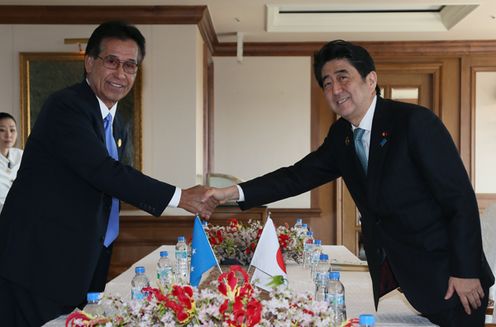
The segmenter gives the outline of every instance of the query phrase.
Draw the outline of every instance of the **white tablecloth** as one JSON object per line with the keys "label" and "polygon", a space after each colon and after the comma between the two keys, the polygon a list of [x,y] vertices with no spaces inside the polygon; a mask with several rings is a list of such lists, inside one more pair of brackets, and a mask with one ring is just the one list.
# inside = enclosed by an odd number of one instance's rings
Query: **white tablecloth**
{"label": "white tablecloth", "polygon": [[[373,313],[376,317],[377,327],[386,326],[434,326],[426,318],[420,317],[417,313],[408,303],[403,295],[395,290],[380,300],[378,312],[375,312],[372,293],[371,279],[368,272],[358,271],[341,271],[341,280],[345,286],[347,311],[348,317],[357,317],[363,313]],[[150,279],[154,281],[156,263],[159,258],[159,251],[168,250],[172,255],[174,251],[174,246],[162,246],[137,262],[123,273],[106,284],[105,294],[119,295],[126,299],[130,299],[130,282],[134,275],[134,266],[144,266]],[[314,286],[310,279],[310,272],[293,263],[289,263],[287,267],[289,283],[289,287],[299,292],[313,290]],[[336,262],[350,264],[364,264],[343,246],[324,246],[324,252],[329,255],[331,262]],[[64,326],[65,317],[60,317],[44,326],[55,327]]]}

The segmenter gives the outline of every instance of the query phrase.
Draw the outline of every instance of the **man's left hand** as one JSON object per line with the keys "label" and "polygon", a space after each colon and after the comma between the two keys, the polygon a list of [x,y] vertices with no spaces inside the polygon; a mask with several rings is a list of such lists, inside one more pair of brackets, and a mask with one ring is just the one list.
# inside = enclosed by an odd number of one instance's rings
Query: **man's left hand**
{"label": "man's left hand", "polygon": [[448,288],[444,299],[446,300],[450,299],[455,292],[457,293],[463,306],[466,313],[470,315],[471,313],[471,308],[475,310],[481,306],[481,301],[484,297],[484,292],[481,285],[480,280],[475,278],[465,278],[449,277]]}

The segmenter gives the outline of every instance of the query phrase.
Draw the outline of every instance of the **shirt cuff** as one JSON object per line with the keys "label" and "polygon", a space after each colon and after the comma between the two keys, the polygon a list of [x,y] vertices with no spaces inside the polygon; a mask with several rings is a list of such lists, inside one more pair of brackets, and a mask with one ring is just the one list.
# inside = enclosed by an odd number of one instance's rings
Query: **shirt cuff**
{"label": "shirt cuff", "polygon": [[242,189],[239,185],[236,185],[237,189],[238,189],[239,197],[237,201],[237,202],[241,202],[245,201],[245,198],[244,193]]}
{"label": "shirt cuff", "polygon": [[176,187],[175,191],[172,198],[171,199],[168,205],[168,207],[175,208],[177,208],[179,204],[182,192],[180,188]]}

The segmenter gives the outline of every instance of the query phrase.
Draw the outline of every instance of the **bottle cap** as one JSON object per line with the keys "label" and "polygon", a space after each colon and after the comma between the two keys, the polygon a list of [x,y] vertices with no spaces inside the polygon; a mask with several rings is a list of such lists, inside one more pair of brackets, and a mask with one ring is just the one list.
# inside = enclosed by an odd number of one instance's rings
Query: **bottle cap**
{"label": "bottle cap", "polygon": [[320,256],[320,261],[328,261],[329,258],[327,254],[323,253],[321,253]]}
{"label": "bottle cap", "polygon": [[145,273],[145,267],[141,266],[137,266],[136,268],[135,266],[135,273],[141,273],[141,274]]}
{"label": "bottle cap", "polygon": [[301,218],[297,218],[296,221],[297,224],[301,224],[302,223],[302,219]]}
{"label": "bottle cap", "polygon": [[91,293],[87,293],[87,302],[98,302],[100,298],[100,293],[96,292],[89,292]]}
{"label": "bottle cap", "polygon": [[361,314],[359,317],[359,323],[360,325],[371,326],[375,324],[375,319],[374,315],[370,314]]}
{"label": "bottle cap", "polygon": [[160,252],[160,257],[168,257],[168,251],[166,250]]}
{"label": "bottle cap", "polygon": [[317,245],[321,245],[321,240],[314,240],[314,244]]}
{"label": "bottle cap", "polygon": [[184,242],[185,241],[185,237],[183,236],[179,236],[178,239],[178,241],[183,241]]}
{"label": "bottle cap", "polygon": [[340,278],[340,272],[338,271],[331,271],[333,272],[329,272],[329,279],[334,280],[339,280]]}
{"label": "bottle cap", "polygon": [[309,226],[306,224],[302,224],[302,227],[307,228]]}
{"label": "bottle cap", "polygon": [[307,236],[313,236],[313,232],[309,231],[307,231]]}

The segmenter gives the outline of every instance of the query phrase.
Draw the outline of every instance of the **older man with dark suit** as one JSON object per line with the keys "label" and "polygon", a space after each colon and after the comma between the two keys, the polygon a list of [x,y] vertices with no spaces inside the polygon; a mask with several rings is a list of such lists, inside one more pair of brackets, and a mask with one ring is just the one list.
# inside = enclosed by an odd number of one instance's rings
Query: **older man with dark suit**
{"label": "older man with dark suit", "polygon": [[338,39],[325,45],[314,57],[314,73],[332,110],[341,117],[332,125],[324,144],[295,164],[233,187],[212,191],[219,201],[237,200],[243,209],[275,201],[305,192],[339,177],[343,178],[361,214],[361,223],[366,254],[373,285],[376,308],[380,297],[399,286],[413,306],[434,323],[444,326],[483,326],[488,290],[495,280],[482,251],[479,214],[475,194],[456,148],[448,132],[440,120],[428,109],[415,105],[381,99],[374,62],[365,48]]}
{"label": "older man with dark suit", "polygon": [[0,326],[38,326],[84,303],[87,291],[104,291],[113,243],[118,234],[119,199],[156,216],[160,216],[167,206],[180,207],[208,218],[216,203],[213,199],[201,200],[207,189],[199,186],[184,190],[149,177],[119,161],[123,154],[126,138],[119,122],[116,104],[132,89],[138,68],[145,54],[145,40],[137,28],[120,22],[109,22],[101,25],[93,32],[87,45],[85,59],[86,81],[55,93],[47,99],[28,139],[19,173],[6,200],[0,219]]}

